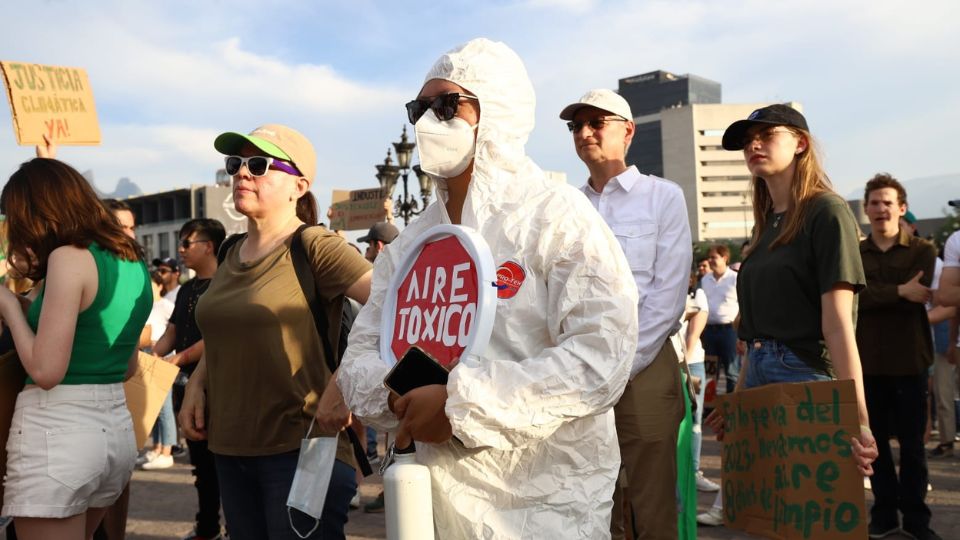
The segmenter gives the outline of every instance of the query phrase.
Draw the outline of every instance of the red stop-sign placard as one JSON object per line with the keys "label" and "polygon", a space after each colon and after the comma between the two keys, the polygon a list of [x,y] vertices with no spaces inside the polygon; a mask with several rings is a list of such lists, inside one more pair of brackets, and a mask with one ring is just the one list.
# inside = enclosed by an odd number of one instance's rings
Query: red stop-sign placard
{"label": "red stop-sign placard", "polygon": [[433,357],[442,365],[447,366],[460,357],[464,350],[476,318],[478,299],[478,282],[476,265],[458,239],[452,235],[425,245],[405,276],[397,290],[395,319],[391,342],[392,352],[399,361],[410,347],[416,345]]}

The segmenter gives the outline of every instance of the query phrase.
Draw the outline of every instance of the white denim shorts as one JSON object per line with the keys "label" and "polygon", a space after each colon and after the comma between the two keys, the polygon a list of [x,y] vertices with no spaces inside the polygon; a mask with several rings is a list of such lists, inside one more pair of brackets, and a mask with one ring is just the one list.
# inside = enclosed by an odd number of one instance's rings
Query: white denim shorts
{"label": "white denim shorts", "polygon": [[117,499],[131,477],[137,453],[131,417],[127,408],[122,383],[111,384],[59,385],[50,390],[29,386],[18,395],[7,446],[8,458],[3,505],[0,515],[25,517],[63,518],[85,512],[89,508],[107,507]]}

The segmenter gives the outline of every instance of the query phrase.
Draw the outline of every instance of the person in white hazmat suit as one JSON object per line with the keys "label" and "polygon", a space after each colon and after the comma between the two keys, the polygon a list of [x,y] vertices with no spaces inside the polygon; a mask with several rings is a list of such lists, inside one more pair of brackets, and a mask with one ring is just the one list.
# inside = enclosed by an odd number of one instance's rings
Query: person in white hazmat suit
{"label": "person in white hazmat suit", "polygon": [[[407,106],[416,128],[421,167],[436,179],[438,199],[377,258],[370,300],[356,319],[337,379],[348,408],[366,423],[396,433],[398,449],[411,438],[417,441],[417,460],[430,467],[436,536],[444,539],[609,538],[611,498],[620,463],[612,408],[624,390],[637,341],[637,290],[618,242],[585,197],[570,185],[552,181],[524,154],[524,144],[534,124],[535,95],[520,58],[504,44],[478,38],[443,55],[428,72],[418,98]],[[499,299],[492,339],[482,356],[463,356],[451,372],[448,384],[421,387],[400,398],[389,395],[382,382],[389,369],[379,355],[381,310],[392,273],[416,236],[438,223],[459,224],[476,229],[488,243],[497,265],[513,260],[526,274],[515,296]]]}

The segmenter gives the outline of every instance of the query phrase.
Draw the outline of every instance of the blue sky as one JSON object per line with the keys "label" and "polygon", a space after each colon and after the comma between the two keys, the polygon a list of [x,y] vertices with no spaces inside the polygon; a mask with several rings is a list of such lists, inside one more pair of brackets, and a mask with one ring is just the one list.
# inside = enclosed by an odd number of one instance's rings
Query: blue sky
{"label": "blue sky", "polygon": [[[474,36],[503,40],[521,55],[537,91],[537,126],[526,149],[542,168],[566,172],[570,182],[578,186],[586,175],[557,111],[592,87],[616,88],[617,79],[658,69],[699,75],[722,83],[724,102],[799,101],[825,152],[828,171],[841,194],[848,194],[881,169],[905,180],[959,172],[956,130],[960,123],[960,41],[956,36],[960,2],[944,0],[918,2],[866,1],[835,2],[703,1],[644,2],[568,0],[404,2],[258,1],[159,2],[62,0],[19,2],[4,7],[6,25],[0,37],[0,59],[86,68],[92,81],[103,137],[101,147],[63,147],[59,156],[81,170],[93,169],[98,188],[112,192],[119,177],[129,177],[147,193],[212,181],[222,159],[212,148],[212,139],[223,130],[248,131],[268,121],[288,124],[304,132],[316,146],[320,164],[314,190],[325,208],[332,189],[375,187],[374,168],[406,123],[403,104],[418,92],[427,69],[442,52]],[[0,177],[6,178],[33,150],[16,145],[7,107],[0,108]]]}

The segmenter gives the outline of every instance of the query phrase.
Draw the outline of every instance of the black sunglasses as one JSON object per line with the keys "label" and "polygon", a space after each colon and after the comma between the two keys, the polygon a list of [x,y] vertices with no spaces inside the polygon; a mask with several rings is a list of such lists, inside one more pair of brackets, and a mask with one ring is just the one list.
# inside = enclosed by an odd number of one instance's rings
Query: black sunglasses
{"label": "black sunglasses", "polygon": [[588,125],[593,131],[601,130],[605,126],[607,122],[616,121],[626,122],[628,120],[618,117],[598,117],[584,121],[571,121],[567,122],[567,127],[571,133],[577,133],[582,129],[584,125]]}
{"label": "black sunglasses", "polygon": [[199,243],[212,242],[212,241],[208,239],[192,240],[184,239],[180,241],[180,246],[184,249],[189,249],[191,245]]}
{"label": "black sunglasses", "polygon": [[406,109],[408,114],[408,118],[411,124],[416,124],[419,119],[429,110],[433,110],[439,120],[444,121],[448,121],[455,117],[461,99],[470,99],[479,100],[476,96],[457,93],[454,92],[440,95],[432,98],[420,99],[416,99],[411,101],[406,104]]}

